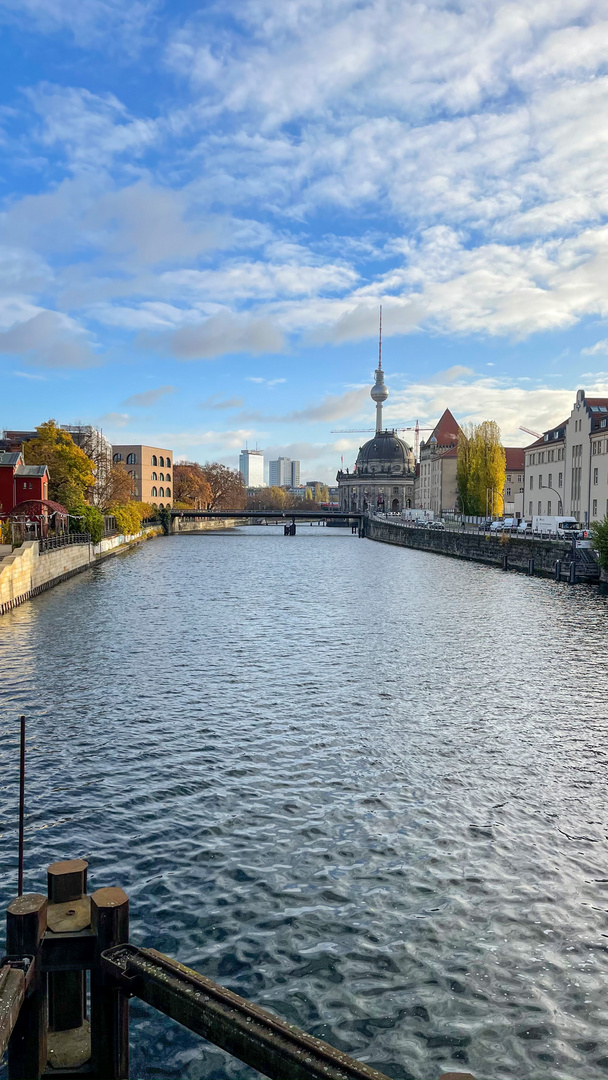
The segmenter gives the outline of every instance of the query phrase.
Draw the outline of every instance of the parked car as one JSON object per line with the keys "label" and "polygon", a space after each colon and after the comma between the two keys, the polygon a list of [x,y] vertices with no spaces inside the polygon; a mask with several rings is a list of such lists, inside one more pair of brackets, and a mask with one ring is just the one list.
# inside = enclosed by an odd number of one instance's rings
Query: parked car
{"label": "parked car", "polygon": [[506,528],[508,528],[502,520],[498,520],[496,521],[492,521],[489,531],[492,532],[497,532],[502,531]]}
{"label": "parked car", "polygon": [[439,530],[440,531],[445,530],[445,525],[443,521],[439,520],[429,523],[429,529]]}
{"label": "parked car", "polygon": [[493,523],[491,518],[487,518],[479,524],[478,529],[479,532],[484,532],[488,531]]}

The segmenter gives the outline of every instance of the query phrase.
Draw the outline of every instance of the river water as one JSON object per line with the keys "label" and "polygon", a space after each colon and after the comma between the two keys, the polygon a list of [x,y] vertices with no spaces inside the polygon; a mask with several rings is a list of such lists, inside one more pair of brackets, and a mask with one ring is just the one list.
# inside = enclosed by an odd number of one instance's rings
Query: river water
{"label": "river water", "polygon": [[[3,908],[15,891],[18,713],[28,714],[26,891],[44,890],[46,864],[59,858],[88,857],[90,889],[119,883],[131,897],[132,941],[158,948],[394,1077],[427,1080],[452,1067],[495,1079],[593,1080],[608,1075],[608,945],[606,601],[595,592],[356,538],[346,530],[304,527],[291,539],[272,527],[163,538],[123,554],[25,604],[0,620],[0,903]],[[258,1074],[135,1001],[131,1006],[132,1078],[247,1078]]]}

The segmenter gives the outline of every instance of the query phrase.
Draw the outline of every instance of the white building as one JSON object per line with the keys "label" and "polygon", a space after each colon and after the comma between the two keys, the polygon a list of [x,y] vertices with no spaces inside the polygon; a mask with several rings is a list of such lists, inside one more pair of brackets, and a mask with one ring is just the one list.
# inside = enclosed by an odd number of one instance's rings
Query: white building
{"label": "white building", "polygon": [[608,398],[586,398],[584,390],[579,390],[570,416],[563,422],[548,430],[525,450],[525,484],[524,511],[528,520],[534,515],[557,515],[574,516],[583,526],[601,518],[608,512]]}
{"label": "white building", "polygon": [[291,459],[287,457],[279,457],[278,459],[269,462],[269,486],[288,487],[300,487],[300,461]]}
{"label": "white building", "polygon": [[259,488],[264,486],[264,459],[262,451],[245,449],[240,452],[239,459],[239,471],[243,477],[246,488],[247,487]]}

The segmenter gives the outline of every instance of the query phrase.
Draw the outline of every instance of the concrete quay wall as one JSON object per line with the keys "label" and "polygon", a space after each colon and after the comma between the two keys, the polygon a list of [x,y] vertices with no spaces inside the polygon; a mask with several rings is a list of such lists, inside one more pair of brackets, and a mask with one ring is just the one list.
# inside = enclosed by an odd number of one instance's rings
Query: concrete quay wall
{"label": "concrete quay wall", "polygon": [[40,554],[38,541],[29,541],[0,559],[0,615],[74,575],[83,571],[100,561],[134,544],[162,533],[161,527],[149,527],[136,534],[128,536],[121,535],[104,539],[98,544],[76,544],[63,547]]}
{"label": "concrete quay wall", "polygon": [[205,519],[183,518],[174,517],[171,531],[176,535],[182,533],[196,533],[229,529],[236,527],[243,522],[233,518],[217,519]]}
{"label": "concrete quay wall", "polygon": [[[554,577],[556,560],[560,560],[562,565],[562,577],[565,581],[568,577],[572,553],[571,544],[528,538],[512,537],[502,542],[500,537],[467,532],[431,530],[412,527],[370,519],[365,521],[365,536],[373,540],[483,563],[501,568],[506,557],[506,568],[528,572],[529,560],[534,559],[534,574]],[[577,562],[577,581],[599,581],[599,571],[593,567],[581,566]]]}

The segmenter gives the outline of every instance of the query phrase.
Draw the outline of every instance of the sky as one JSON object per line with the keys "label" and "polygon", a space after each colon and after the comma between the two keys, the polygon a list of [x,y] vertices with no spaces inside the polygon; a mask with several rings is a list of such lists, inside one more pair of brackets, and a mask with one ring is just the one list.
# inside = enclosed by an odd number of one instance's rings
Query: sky
{"label": "sky", "polygon": [[530,442],[520,425],[542,431],[568,416],[577,389],[608,390],[608,0],[280,0],[170,0],[0,0],[0,428],[31,427],[47,419],[96,424],[115,443],[142,442],[170,448],[178,458],[236,464],[244,445],[302,460],[302,479],[332,480],[341,460],[351,467],[375,415],[369,392],[376,364],[379,305],[383,304],[383,358],[390,395],[385,410],[387,425],[431,427],[447,406],[460,422],[496,419],[508,446]]}

